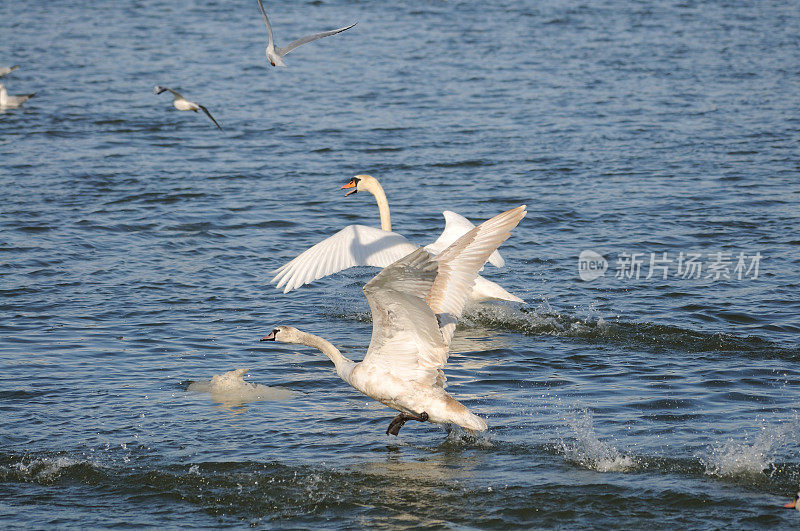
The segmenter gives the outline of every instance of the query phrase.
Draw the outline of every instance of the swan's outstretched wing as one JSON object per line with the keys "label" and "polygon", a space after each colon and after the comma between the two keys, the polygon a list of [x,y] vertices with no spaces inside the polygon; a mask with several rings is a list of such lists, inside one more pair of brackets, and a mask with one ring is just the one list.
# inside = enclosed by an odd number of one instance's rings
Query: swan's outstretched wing
{"label": "swan's outstretched wing", "polygon": [[224,131],[223,130],[208,110],[207,108],[202,105],[197,104],[199,105],[197,106],[210,118],[220,131]]}
{"label": "swan's outstretched wing", "polygon": [[373,326],[372,338],[363,364],[387,372],[405,381],[415,381],[428,385],[443,384],[444,378],[441,370],[446,362],[448,349],[443,340],[436,317],[424,299],[434,284],[437,271],[437,263],[431,254],[423,249],[419,249],[387,267],[366,284],[364,291],[372,312]]}
{"label": "swan's outstretched wing", "polygon": [[[424,248],[436,256],[452,244],[460,237],[468,232],[476,226],[462,215],[451,211],[444,211],[445,225],[444,230],[437,240]],[[504,260],[497,250],[489,256],[488,262],[499,268],[505,265]]]}
{"label": "swan's outstretched wing", "polygon": [[438,274],[426,299],[428,304],[438,318],[444,342],[449,345],[457,323],[478,272],[491,254],[510,236],[510,232],[522,219],[526,214],[525,205],[516,208],[493,217],[462,236],[436,257],[438,264]]}
{"label": "swan's outstretched wing", "polygon": [[268,46],[273,44],[273,34],[269,20],[265,11],[261,0],[257,0],[263,16],[266,26],[268,33]]}
{"label": "swan's outstretched wing", "polygon": [[328,238],[314,245],[286,264],[274,271],[275,276],[271,281],[279,289],[285,285],[284,293],[323,277],[330,275],[354,266],[366,266],[385,267],[419,248],[411,243],[402,235],[363,225],[350,225]]}
{"label": "swan's outstretched wing", "polygon": [[479,268],[485,263],[491,253],[509,236],[511,231],[525,215],[525,205],[492,218],[467,233],[435,258],[423,248],[386,267],[363,288],[372,312],[373,331],[369,349],[362,363],[388,372],[401,379],[433,385],[444,382],[442,370],[447,360],[450,340]]}
{"label": "swan's outstretched wing", "polygon": [[329,31],[313,34],[305,36],[290,43],[286,47],[275,48],[281,56],[282,56],[287,54],[296,48],[302,45],[315,40],[340,33],[354,27],[357,23],[341,28]]}

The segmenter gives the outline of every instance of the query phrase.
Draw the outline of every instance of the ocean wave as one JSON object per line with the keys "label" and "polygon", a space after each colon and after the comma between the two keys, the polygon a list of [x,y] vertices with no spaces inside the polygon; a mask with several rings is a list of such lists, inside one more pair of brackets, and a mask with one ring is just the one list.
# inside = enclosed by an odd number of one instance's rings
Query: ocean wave
{"label": "ocean wave", "polygon": [[[800,361],[800,348],[782,345],[757,336],[741,336],[725,333],[710,333],[668,325],[645,322],[627,321],[618,319],[608,320],[601,316],[581,318],[554,310],[548,306],[534,309],[513,307],[501,304],[480,304],[466,307],[458,326],[458,330],[492,329],[534,336],[542,335],[580,339],[593,343],[623,344],[653,350],[678,350],[684,352],[734,353],[759,358],[783,359],[789,361]],[[367,312],[330,312],[329,317],[367,322],[371,322],[371,314]]]}
{"label": "ocean wave", "polygon": [[583,339],[590,342],[607,343],[623,343],[645,348],[678,350],[689,352],[735,352],[749,354],[766,355],[787,360],[800,361],[800,348],[785,347],[771,341],[755,336],[740,336],[723,333],[710,333],[655,323],[618,320],[609,321],[601,317],[581,319],[573,315],[560,313],[551,309],[538,309],[518,308],[502,305],[480,305],[467,308],[460,324],[461,328],[487,327],[533,335],[547,335]]}

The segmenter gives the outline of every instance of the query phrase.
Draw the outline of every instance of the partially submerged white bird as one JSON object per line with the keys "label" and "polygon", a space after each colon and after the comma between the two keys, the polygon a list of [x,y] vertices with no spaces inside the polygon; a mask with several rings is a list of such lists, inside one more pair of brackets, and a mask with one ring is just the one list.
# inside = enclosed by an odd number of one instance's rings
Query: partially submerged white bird
{"label": "partially submerged white bird", "polygon": [[391,408],[401,412],[390,423],[386,433],[396,435],[407,420],[428,421],[444,425],[455,424],[471,431],[484,431],[487,427],[485,421],[444,391],[446,379],[442,370],[446,363],[450,344],[473,282],[480,268],[526,214],[523,205],[494,217],[469,231],[436,257],[421,247],[385,268],[363,287],[372,314],[373,328],[370,344],[363,361],[356,363],[344,357],[334,345],[320,337],[300,331],[290,326],[279,326],[261,340],[307,345],[318,349],[328,356],[334,364],[338,375],[355,389]]}
{"label": "partially submerged white bird", "polygon": [[186,98],[179,93],[169,88],[162,86],[154,86],[154,93],[157,95],[166,91],[170,92],[174,97],[173,104],[176,109],[182,111],[191,111],[195,112],[202,110],[212,121],[220,131],[223,131],[221,127],[213,117],[207,108],[195,102],[187,100]]}
{"label": "partially submerged white bird", "polygon": [[19,68],[19,65],[13,65],[15,66],[7,67],[0,67],[0,77],[2,77]]}
{"label": "partially submerged white bird", "polygon": [[[318,279],[355,266],[366,266],[385,267],[420,247],[391,230],[391,220],[387,198],[377,179],[368,175],[357,175],[341,188],[350,190],[345,196],[361,191],[368,191],[376,198],[381,220],[381,229],[360,225],[350,225],[308,249],[286,264],[274,271],[275,275],[271,282],[279,289],[284,286],[284,294]],[[455,212],[444,211],[445,229],[437,240],[424,248],[432,254],[438,254],[460,237],[474,227],[470,221]],[[469,301],[473,303],[494,300],[502,300],[524,303],[522,299],[510,293],[496,283],[478,276],[470,293]],[[504,265],[504,259],[495,250],[487,260],[498,268]]]}
{"label": "partially submerged white bird", "polygon": [[318,33],[305,36],[290,43],[284,47],[279,47],[275,45],[271,26],[261,0],[257,0],[265,22],[268,33],[268,42],[266,50],[267,59],[272,66],[279,66],[284,67],[286,66],[283,60],[284,56],[298,47],[305,44],[321,38],[337,34],[349,29],[356,25],[356,23],[337,29]]}
{"label": "partially submerged white bird", "polygon": [[23,95],[16,96],[8,95],[6,87],[2,84],[0,84],[0,108],[15,108],[20,107],[23,103],[27,101],[31,98],[35,96],[35,93]]}
{"label": "partially submerged white bird", "polygon": [[249,402],[264,400],[284,400],[289,398],[294,394],[290,390],[279,387],[268,387],[263,385],[246,382],[243,378],[250,369],[236,369],[225,373],[216,375],[209,380],[192,381],[186,390],[196,392],[209,393],[212,399],[227,407],[237,407]]}

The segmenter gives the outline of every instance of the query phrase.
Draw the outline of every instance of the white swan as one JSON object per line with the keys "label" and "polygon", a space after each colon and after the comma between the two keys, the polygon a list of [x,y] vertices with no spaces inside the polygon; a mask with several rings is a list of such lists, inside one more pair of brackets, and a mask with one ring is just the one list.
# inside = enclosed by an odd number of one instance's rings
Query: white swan
{"label": "white swan", "polygon": [[272,29],[261,0],[257,0],[265,22],[268,33],[268,42],[266,50],[266,55],[269,62],[272,66],[279,66],[284,67],[286,66],[283,60],[284,56],[298,47],[305,44],[321,38],[337,34],[349,29],[356,25],[357,23],[352,24],[348,26],[333,30],[309,35],[305,36],[290,43],[285,47],[279,47],[274,44]]}
{"label": "white swan", "polygon": [[[341,188],[350,190],[345,196],[361,191],[370,192],[375,198],[380,212],[381,229],[360,225],[349,225],[332,236],[314,245],[289,262],[274,271],[275,275],[271,282],[279,289],[285,286],[284,294],[305,284],[354,266],[366,266],[385,267],[418,248],[404,237],[391,231],[391,220],[387,198],[377,179],[368,175],[357,175]],[[454,212],[444,211],[445,229],[437,240],[424,248],[432,254],[437,254],[475,226],[470,221]],[[470,295],[470,303],[492,300],[502,300],[524,303],[522,299],[510,293],[499,285],[478,275]],[[495,250],[487,261],[498,267],[505,265],[502,258]]]}
{"label": "white swan", "polygon": [[322,338],[287,326],[279,326],[261,340],[300,344],[317,348],[331,359],[339,376],[352,387],[400,413],[390,424],[386,434],[396,435],[407,420],[428,421],[441,424],[456,424],[470,431],[484,431],[487,427],[486,422],[444,391],[445,379],[442,369],[446,363],[451,340],[475,277],[492,252],[510,236],[510,232],[526,214],[524,205],[498,215],[471,230],[435,257],[424,249],[418,249],[382,270],[363,289],[372,313],[373,329],[370,344],[363,361],[356,363],[344,357],[334,345]]}
{"label": "white swan", "polygon": [[0,108],[17,108],[21,106],[26,101],[35,96],[35,93],[23,95],[16,96],[8,95],[6,88],[3,84],[0,84]]}
{"label": "white swan", "polygon": [[197,103],[187,99],[179,93],[169,88],[162,86],[155,86],[153,92],[157,95],[167,91],[171,93],[174,97],[173,104],[176,109],[180,111],[190,111],[197,112],[201,110],[208,116],[220,131],[222,131],[221,127],[210,113],[206,107]]}
{"label": "white swan", "polygon": [[19,68],[19,65],[13,65],[15,66],[7,67],[0,67],[0,77],[2,77]]}

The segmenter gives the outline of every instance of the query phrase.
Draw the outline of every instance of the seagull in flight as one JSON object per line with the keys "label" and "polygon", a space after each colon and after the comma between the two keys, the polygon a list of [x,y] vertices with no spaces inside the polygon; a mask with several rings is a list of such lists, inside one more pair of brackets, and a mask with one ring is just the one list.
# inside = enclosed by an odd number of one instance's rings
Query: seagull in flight
{"label": "seagull in flight", "polygon": [[170,92],[174,98],[173,104],[176,109],[182,111],[191,111],[195,112],[202,110],[213,122],[220,131],[222,131],[221,127],[211,114],[206,107],[195,102],[190,101],[174,90],[163,86],[154,86],[154,94],[158,95],[166,91]]}
{"label": "seagull in flight", "polygon": [[19,65],[13,65],[15,66],[7,67],[0,67],[0,77],[4,76],[15,70],[19,68]]}
{"label": "seagull in flight", "polygon": [[266,26],[268,33],[268,42],[266,50],[267,59],[272,66],[286,66],[283,60],[284,56],[298,47],[305,44],[321,38],[337,34],[354,27],[357,23],[352,24],[346,27],[305,36],[290,43],[285,47],[279,47],[274,44],[272,29],[261,0],[257,0],[261,10]]}

